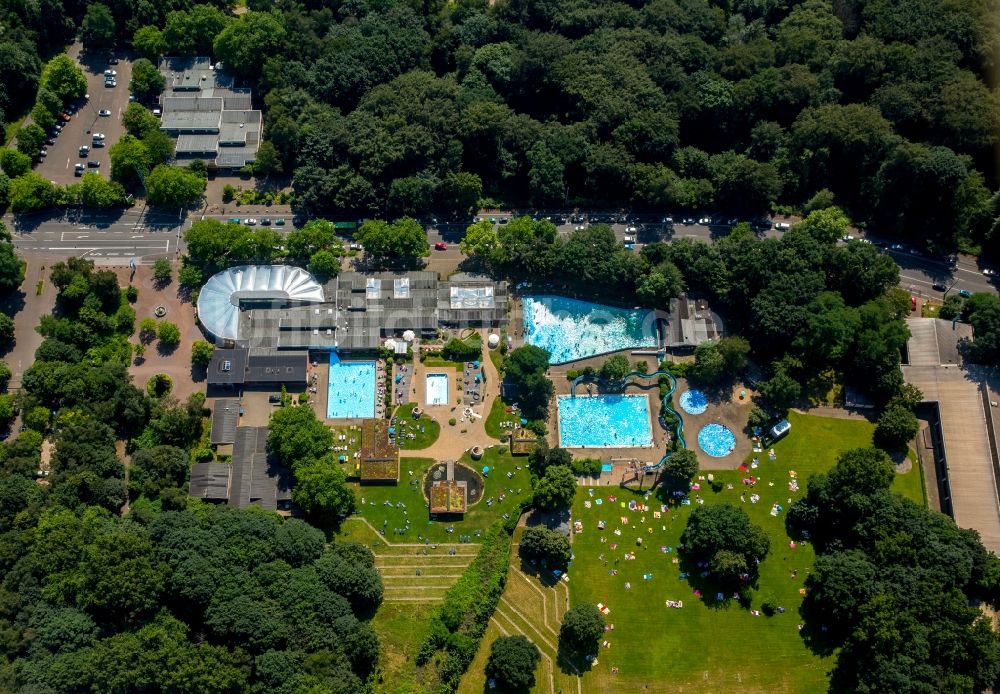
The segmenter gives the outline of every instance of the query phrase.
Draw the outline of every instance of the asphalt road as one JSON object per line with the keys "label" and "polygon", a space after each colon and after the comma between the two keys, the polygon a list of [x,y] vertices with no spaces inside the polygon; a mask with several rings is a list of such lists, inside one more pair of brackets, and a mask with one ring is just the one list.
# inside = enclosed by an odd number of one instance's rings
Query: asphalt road
{"label": "asphalt road", "polygon": [[[142,207],[121,212],[71,212],[60,214],[20,215],[16,224],[10,215],[3,220],[14,232],[14,244],[23,252],[64,257],[74,255],[113,262],[117,259],[124,263],[133,256],[138,263],[150,263],[158,257],[171,257],[184,250],[182,234],[192,221],[207,217],[223,220],[237,216],[233,213],[193,213],[185,218],[179,213],[150,212]],[[907,250],[886,249],[901,268],[901,286],[917,296],[941,299],[946,293],[963,289],[973,292],[997,293],[997,289],[973,256],[959,256],[954,268],[944,261],[913,254]],[[661,224],[658,219],[656,223],[610,224],[618,239],[625,240],[627,226],[637,226],[637,231],[627,232],[635,238],[637,249],[647,243],[683,238],[711,241],[727,234],[731,228],[727,225],[681,224]],[[428,237],[431,244],[442,242],[448,245],[447,250],[432,250],[431,263],[437,265],[461,258],[459,244],[467,224],[450,224],[428,228]],[[587,224],[568,221],[558,226],[559,233],[566,236],[577,227]],[[278,232],[292,229],[290,215],[286,226],[270,228]],[[766,235],[777,236],[782,233],[772,228]],[[944,291],[933,288],[938,282],[945,287]]]}

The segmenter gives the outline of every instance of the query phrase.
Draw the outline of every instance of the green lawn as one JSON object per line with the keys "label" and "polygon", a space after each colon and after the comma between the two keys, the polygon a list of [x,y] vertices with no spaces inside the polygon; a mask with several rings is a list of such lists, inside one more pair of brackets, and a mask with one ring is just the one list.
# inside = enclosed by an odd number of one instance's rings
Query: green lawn
{"label": "green lawn", "polygon": [[[356,478],[360,473],[358,467],[358,459],[354,456],[361,448],[361,431],[360,426],[354,425],[340,427],[330,427],[334,435],[334,448],[341,448],[346,447],[347,451],[339,450],[333,451],[334,460],[339,462],[341,468],[349,478]],[[346,461],[340,461],[341,456],[345,457]],[[345,438],[343,440],[339,439],[342,434]]]}
{"label": "green lawn", "polygon": [[[434,444],[440,435],[440,424],[427,414],[421,414],[419,420],[413,420],[412,413],[417,403],[409,403],[399,407],[395,413],[397,432],[397,439],[402,450],[422,450]],[[416,438],[410,439],[408,434],[413,434]]]}
{"label": "green lawn", "polygon": [[421,643],[426,636],[430,618],[437,605],[436,603],[397,603],[382,603],[372,622],[372,627],[378,632],[381,647],[380,668],[380,675],[374,691],[387,694],[399,694],[420,691],[421,687],[416,680],[415,658]]}
{"label": "green lawn", "polygon": [[[608,636],[612,648],[599,651],[598,664],[584,677],[584,691],[637,690],[649,682],[651,691],[720,691],[737,688],[758,691],[812,692],[825,690],[831,661],[808,652],[798,634],[800,591],[814,559],[813,547],[805,543],[792,548],[783,525],[790,501],[803,496],[810,475],[827,470],[841,451],[871,444],[872,425],[868,422],[815,417],[791,413],[792,433],[774,445],[776,460],[760,454],[761,466],[750,471],[711,471],[724,486],[717,494],[702,480],[699,494],[706,504],[731,503],[741,506],[771,537],[771,552],[760,568],[759,588],[754,593],[752,610],[770,597],[786,610],[782,615],[756,617],[733,601],[716,602],[714,592],[698,598],[690,581],[680,579],[680,565],[672,563],[689,513],[698,505],[672,507],[657,520],[651,512],[629,512],[618,504],[643,497],[617,488],[579,489],[572,518],[583,522],[583,532],[574,537],[570,585],[573,604],[603,602],[612,610],[606,619],[616,627]],[[897,479],[897,490],[922,501],[918,470]],[[760,480],[752,491],[761,497],[757,504],[750,503],[751,489],[741,482],[750,473]],[[666,599],[684,601],[682,609],[670,609],[664,604]],[[614,562],[627,551],[635,552],[637,560]],[[790,491],[790,471],[795,471],[799,491]],[[661,502],[653,495],[645,502],[658,512]],[[777,516],[771,516],[773,503],[784,508]],[[599,520],[607,522],[605,530],[596,528]],[[673,547],[674,552],[663,553],[660,546]],[[605,501],[600,507],[593,502],[600,497]],[[611,676],[613,665],[621,671]]]}
{"label": "green lawn", "polygon": [[[507,447],[498,446],[486,449],[483,460],[473,463],[467,452],[461,460],[478,471],[486,464],[492,469],[485,481],[483,499],[470,507],[461,520],[431,521],[420,485],[424,472],[436,462],[426,458],[400,458],[400,484],[390,486],[353,484],[359,501],[357,515],[365,519],[377,529],[385,527],[385,538],[392,543],[422,542],[421,538],[436,542],[458,542],[458,535],[474,535],[475,531],[483,530],[505,513],[516,513],[520,501],[530,495],[530,481],[525,459],[510,456]],[[356,539],[352,536],[357,532],[355,524],[345,524],[343,531],[345,539]],[[446,527],[454,527],[454,533],[446,533]],[[486,501],[491,498],[495,501],[489,507]],[[505,494],[505,500],[499,501],[500,493]],[[407,518],[410,522],[409,528],[404,530]],[[367,537],[358,540],[367,543]]]}
{"label": "green lawn", "polygon": [[507,404],[499,397],[495,397],[485,422],[485,430],[488,435],[493,438],[498,439],[503,435],[512,433],[514,429],[500,426],[502,422],[520,422],[520,417],[515,414],[506,412]]}

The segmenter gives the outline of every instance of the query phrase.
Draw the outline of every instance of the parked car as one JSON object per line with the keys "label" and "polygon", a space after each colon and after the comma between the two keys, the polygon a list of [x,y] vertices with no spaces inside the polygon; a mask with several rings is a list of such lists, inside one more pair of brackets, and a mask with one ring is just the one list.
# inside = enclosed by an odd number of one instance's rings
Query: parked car
{"label": "parked car", "polygon": [[111,116],[111,111],[108,109],[101,109],[99,112],[99,116],[103,117],[107,117]]}
{"label": "parked car", "polygon": [[934,282],[932,285],[932,289],[936,290],[937,291],[942,291],[942,292],[946,290],[946,286],[941,282]]}
{"label": "parked car", "polygon": [[90,168],[99,168],[101,164],[100,160],[89,160],[86,165]]}
{"label": "parked car", "polygon": [[277,404],[281,402],[281,398],[280,395],[275,394],[268,396],[268,402],[272,404]]}
{"label": "parked car", "polygon": [[119,59],[116,57],[112,57],[108,59],[108,64],[112,65],[116,65],[119,64]]}
{"label": "parked car", "polygon": [[712,224],[712,219],[709,217],[703,217],[698,220],[698,223],[704,225],[708,225]]}
{"label": "parked car", "polygon": [[264,226],[270,226],[272,221],[268,218],[261,218],[260,220],[260,224]]}
{"label": "parked car", "polygon": [[852,241],[856,238],[853,235],[847,234],[842,237],[842,241],[846,242],[851,241]]}
{"label": "parked car", "polygon": [[64,112],[60,114],[59,119],[64,123],[68,123],[71,119],[71,115],[68,113]]}
{"label": "parked car", "polygon": [[985,276],[993,276],[997,273],[992,269],[986,268],[982,270],[982,274]]}
{"label": "parked car", "polygon": [[244,220],[244,224],[250,226],[254,226],[257,224],[257,220],[254,218],[248,218]]}
{"label": "parked car", "polygon": [[787,222],[778,222],[773,225],[776,230],[785,231],[789,230],[791,228],[791,224]]}
{"label": "parked car", "polygon": [[39,157],[44,158],[46,157],[48,153],[46,148],[42,148],[39,153]]}
{"label": "parked car", "polygon": [[56,142],[54,137],[50,137],[46,139],[46,143],[49,145],[54,145],[55,143]]}
{"label": "parked car", "polygon": [[81,158],[85,158],[89,155],[90,147],[85,145],[79,147],[79,155]]}
{"label": "parked car", "polygon": [[117,75],[117,71],[109,68],[104,71],[104,75],[107,77],[114,77]]}
{"label": "parked car", "polygon": [[240,224],[241,220],[238,218],[230,218],[226,221],[231,224]]}
{"label": "parked car", "polygon": [[85,165],[81,163],[77,163],[74,168],[74,174],[78,177],[82,176],[85,170]]}
{"label": "parked car", "polygon": [[969,290],[963,289],[962,289],[958,291],[958,295],[963,298],[969,298],[973,295],[972,294]]}
{"label": "parked car", "polygon": [[284,226],[286,222],[284,218],[279,218],[274,221],[275,226]]}
{"label": "parked car", "polygon": [[448,249],[448,245],[446,243],[442,242],[438,242],[434,244],[434,246],[435,250],[444,251]]}

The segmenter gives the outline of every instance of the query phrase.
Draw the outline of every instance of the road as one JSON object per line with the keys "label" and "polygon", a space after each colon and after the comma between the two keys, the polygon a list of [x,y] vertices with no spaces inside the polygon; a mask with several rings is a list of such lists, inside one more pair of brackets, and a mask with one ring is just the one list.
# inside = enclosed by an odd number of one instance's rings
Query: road
{"label": "road", "polygon": [[[20,215],[16,221],[9,215],[2,220],[14,231],[14,244],[24,253],[63,257],[74,255],[91,258],[98,262],[126,264],[131,257],[138,263],[150,264],[158,257],[172,257],[184,252],[183,231],[195,220],[208,217],[224,220],[238,216],[234,213],[193,213],[185,217],[180,213],[151,212],[142,207],[118,212],[71,212],[35,215]],[[917,296],[940,299],[948,292],[964,289],[972,292],[998,293],[988,276],[984,276],[975,256],[959,256],[953,268],[943,261],[915,255],[907,250],[886,249],[901,268],[901,285]],[[617,238],[624,241],[627,226],[635,226],[636,246],[679,238],[689,238],[709,242],[727,234],[731,228],[724,224],[663,224],[658,221],[654,223],[611,223]],[[452,263],[461,257],[458,245],[466,229],[466,224],[442,224],[427,229],[431,245],[440,242],[447,244],[447,251],[432,250],[431,266]],[[567,235],[586,223],[567,221],[557,227],[561,235]],[[270,227],[279,232],[293,228],[287,225]],[[782,232],[772,228],[766,235],[779,237]],[[938,282],[945,287],[944,291],[933,288]],[[880,242],[878,238],[870,235],[869,240]],[[244,217],[251,210],[242,210]]]}

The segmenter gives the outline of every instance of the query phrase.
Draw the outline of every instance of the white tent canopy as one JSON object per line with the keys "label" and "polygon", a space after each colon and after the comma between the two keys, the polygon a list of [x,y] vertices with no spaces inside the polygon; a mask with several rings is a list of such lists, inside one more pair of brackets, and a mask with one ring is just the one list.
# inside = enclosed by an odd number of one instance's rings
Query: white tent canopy
{"label": "white tent canopy", "polygon": [[410,330],[406,330],[403,334],[403,339],[407,342],[411,342],[415,339],[415,335],[414,331]]}

